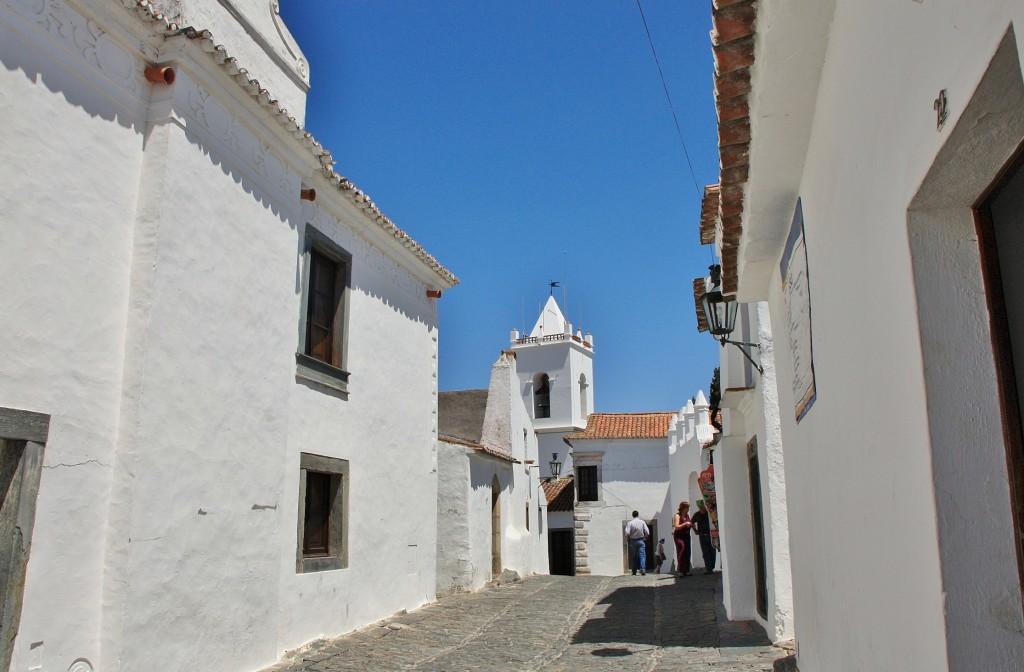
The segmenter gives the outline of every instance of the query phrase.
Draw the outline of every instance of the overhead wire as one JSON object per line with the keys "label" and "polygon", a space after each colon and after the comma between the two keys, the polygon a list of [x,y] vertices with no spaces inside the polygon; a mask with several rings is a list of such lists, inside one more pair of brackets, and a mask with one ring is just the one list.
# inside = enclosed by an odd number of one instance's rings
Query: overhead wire
{"label": "overhead wire", "polygon": [[675,107],[671,98],[664,74],[640,0],[636,0],[637,5],[659,74],[670,110],[673,118],[681,146],[683,150],[695,189],[699,201],[702,195],[696,179],[692,164],[683,136]]}

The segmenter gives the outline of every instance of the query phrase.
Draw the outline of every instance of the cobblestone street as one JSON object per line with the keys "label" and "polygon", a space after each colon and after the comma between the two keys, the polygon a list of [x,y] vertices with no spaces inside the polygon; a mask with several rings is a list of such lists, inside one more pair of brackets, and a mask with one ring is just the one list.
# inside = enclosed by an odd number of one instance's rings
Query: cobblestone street
{"label": "cobblestone street", "polygon": [[761,627],[751,622],[726,622],[715,591],[720,590],[721,575],[695,576],[677,580],[668,575],[604,577],[540,576],[474,593],[451,596],[407,614],[400,615],[330,641],[319,642],[263,672],[327,672],[393,670],[459,671],[463,670],[600,671],[629,670],[693,672],[700,670],[731,672],[772,669],[772,662],[790,652],[770,645]]}

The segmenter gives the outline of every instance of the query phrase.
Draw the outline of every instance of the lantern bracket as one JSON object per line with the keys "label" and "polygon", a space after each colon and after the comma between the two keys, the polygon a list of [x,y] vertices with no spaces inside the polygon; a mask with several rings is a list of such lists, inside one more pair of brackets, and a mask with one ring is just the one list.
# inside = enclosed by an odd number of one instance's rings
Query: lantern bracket
{"label": "lantern bracket", "polygon": [[764,371],[762,366],[756,362],[745,348],[757,348],[760,353],[760,345],[755,343],[741,342],[729,340],[728,338],[723,337],[718,339],[723,349],[727,343],[735,345],[758,372],[759,374],[763,375]]}

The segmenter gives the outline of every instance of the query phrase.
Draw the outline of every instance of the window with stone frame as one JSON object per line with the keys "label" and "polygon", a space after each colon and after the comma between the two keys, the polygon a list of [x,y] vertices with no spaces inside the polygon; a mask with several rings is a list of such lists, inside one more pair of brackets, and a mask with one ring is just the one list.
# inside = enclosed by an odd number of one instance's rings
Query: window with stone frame
{"label": "window with stone frame", "polygon": [[598,470],[598,466],[576,466],[576,476],[578,491],[578,501],[599,501],[599,493]]}
{"label": "window with stone frame", "polygon": [[345,460],[301,452],[298,509],[296,572],[302,573],[340,569],[348,566],[348,516],[349,462]]}
{"label": "window with stone frame", "polygon": [[297,354],[297,377],[317,383],[347,394],[349,376],[346,354],[348,314],[348,301],[352,258],[349,253],[311,226],[306,227],[302,260],[303,296],[303,311],[300,330],[300,345]]}

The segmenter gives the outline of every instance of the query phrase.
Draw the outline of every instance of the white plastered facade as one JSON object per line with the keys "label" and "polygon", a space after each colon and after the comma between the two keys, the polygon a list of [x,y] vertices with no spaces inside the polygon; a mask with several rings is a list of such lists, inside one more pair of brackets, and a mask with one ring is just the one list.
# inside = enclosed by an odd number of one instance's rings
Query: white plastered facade
{"label": "white plastered facade", "polygon": [[[547,301],[528,337],[512,331],[510,349],[516,353],[518,374],[522,399],[533,420],[533,426],[538,435],[540,468],[543,476],[551,476],[549,464],[557,452],[562,466],[562,475],[572,473],[572,457],[562,439],[567,433],[584,428],[589,414],[594,411],[593,335],[573,331],[573,326],[564,316],[553,295]],[[535,418],[535,380],[541,373],[548,376],[550,395],[550,418]]]}
{"label": "white plastered facade", "polygon": [[[547,503],[540,486],[537,463],[537,439],[532,427],[530,415],[520,397],[515,355],[504,353],[492,367],[480,444],[492,452],[486,452],[464,442],[439,437],[438,496],[437,587],[439,594],[478,590],[494,578],[492,563],[494,519],[500,521],[499,549],[501,569],[515,571],[520,577],[548,573],[547,522]],[[497,491],[499,512],[494,512],[493,497]]]}
{"label": "white plastered facade", "polygon": [[[791,3],[759,2],[750,112],[752,141],[739,260],[739,301],[766,303],[772,325],[788,323],[777,265],[799,196],[802,205],[808,264],[817,399],[797,423],[792,385],[793,363],[783,331],[775,348],[780,434],[783,439],[798,664],[801,671],[1018,669],[1024,657],[1024,621],[988,313],[971,208],[995,180],[1024,137],[1020,59],[1024,4],[1016,0],[967,3],[950,0],[894,3],[835,0],[809,13]],[[935,103],[941,91],[948,102],[948,119],[938,129]]]}
{"label": "white plastered facade", "polygon": [[[696,501],[703,499],[698,483],[699,476],[711,463],[715,430],[710,421],[709,406],[703,391],[698,391],[697,396],[681,409],[670,426],[668,440],[668,451],[670,482],[670,496],[668,506],[669,525],[660,536],[665,538],[667,560],[664,568],[676,570],[675,548],[671,523],[681,502],[690,502],[690,516],[697,512]],[[693,568],[705,568],[698,537],[691,530],[691,562]]]}
{"label": "white plastered facade", "polygon": [[[586,563],[590,573],[597,575],[618,575],[628,571],[628,557],[623,531],[624,525],[631,519],[633,509],[652,527],[651,532],[658,537],[666,538],[666,555],[671,536],[672,508],[669,498],[669,465],[666,438],[646,439],[572,439],[575,466],[596,466],[598,477],[598,501],[577,501],[575,513],[577,544],[585,543]],[[585,542],[581,541],[580,534],[585,533]]]}
{"label": "white plastered facade", "polygon": [[[774,643],[793,639],[793,603],[789,540],[789,525],[783,449],[779,424],[774,346],[767,305],[759,303],[741,306],[734,335],[737,340],[756,343],[757,347],[745,346],[764,370],[760,374],[734,345],[721,350],[720,382],[722,389],[723,428],[715,453],[715,473],[723,573],[723,602],[730,620],[757,620]],[[759,507],[764,547],[758,549],[752,520]],[[752,498],[759,493],[751,488],[751,460],[756,460],[760,503],[756,508]],[[764,566],[764,585],[759,587],[756,567],[759,562]],[[762,591],[763,614],[759,607],[758,590]]]}
{"label": "white plastered facade", "polygon": [[[435,597],[437,308],[426,293],[455,283],[381,227],[324,173],[322,163],[260,96],[242,88],[203,40],[170,35],[167,24],[128,2],[0,1],[0,104],[5,140],[0,183],[0,264],[7,279],[0,295],[0,406],[48,413],[51,421],[12,669],[67,670],[76,660],[96,670],[179,669],[252,670],[274,662],[284,651],[432,601]],[[296,377],[303,316],[304,244],[313,229],[352,256],[346,330],[347,395]],[[301,452],[349,461],[348,567],[313,573],[296,572]],[[265,86],[281,77],[281,94],[301,120],[305,92],[288,73],[278,73],[222,15],[229,2],[194,2],[184,8],[194,21],[215,13],[228,53],[252,61]],[[171,64],[177,75],[171,87],[147,82],[142,69],[153,62]],[[276,20],[263,7],[235,6],[255,22]],[[316,204],[298,199],[301,188],[316,188]]]}

